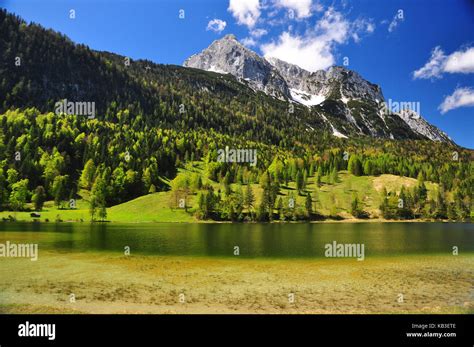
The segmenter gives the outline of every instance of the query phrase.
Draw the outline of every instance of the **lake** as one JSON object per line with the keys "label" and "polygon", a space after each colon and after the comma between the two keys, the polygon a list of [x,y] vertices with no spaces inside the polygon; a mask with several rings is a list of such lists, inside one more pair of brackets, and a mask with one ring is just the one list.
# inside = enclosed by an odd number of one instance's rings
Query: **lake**
{"label": "lake", "polygon": [[0,224],[0,242],[38,243],[40,255],[42,249],[79,252],[98,251],[123,253],[126,246],[130,247],[131,254],[220,257],[234,257],[234,247],[238,246],[241,257],[255,258],[259,257],[276,258],[312,258],[324,257],[324,245],[331,242],[365,244],[365,257],[431,254],[451,254],[453,246],[457,246],[460,254],[474,253],[474,225],[470,223],[342,223],[290,224],[188,224],[167,223],[147,224],[114,224],[64,223],[15,223],[5,222]]}

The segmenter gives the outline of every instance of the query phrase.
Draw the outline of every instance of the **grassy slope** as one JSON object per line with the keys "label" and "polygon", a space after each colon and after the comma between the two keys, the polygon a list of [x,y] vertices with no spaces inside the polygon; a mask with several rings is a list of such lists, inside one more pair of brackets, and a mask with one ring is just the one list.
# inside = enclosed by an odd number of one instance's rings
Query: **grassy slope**
{"label": "grassy slope", "polygon": [[[402,185],[409,187],[416,185],[416,179],[392,175],[370,176],[355,176],[344,170],[339,173],[339,180],[336,184],[331,184],[327,182],[326,178],[322,178],[322,187],[317,187],[314,177],[309,177],[306,191],[311,193],[316,211],[327,216],[330,212],[330,207],[334,200],[337,207],[338,214],[346,218],[351,218],[349,213],[353,195],[356,194],[363,201],[364,209],[373,216],[378,216],[379,212],[378,208],[381,203],[381,191],[385,185],[387,191],[395,191],[399,192]],[[292,192],[296,198],[296,202],[297,206],[304,206],[305,202],[305,196],[297,196],[296,187],[295,182],[290,182],[288,187],[281,188],[281,196],[285,197]],[[430,197],[437,184],[427,182],[426,185],[428,189]],[[254,191],[257,192],[257,201],[258,203],[262,192],[258,185],[254,185]]]}
{"label": "grassy slope", "polygon": [[[357,177],[341,171],[340,178],[340,182],[334,185],[329,184],[325,184],[314,193],[316,186],[314,182],[314,177],[309,179],[307,190],[313,195],[313,200],[318,212],[325,214],[329,214],[330,201],[335,197],[338,207],[338,212],[345,217],[349,217],[349,213],[345,212],[349,209],[353,193],[358,193],[359,197],[364,199],[365,206],[368,211],[376,215],[380,201],[380,194],[375,190],[373,182],[375,177]],[[137,222],[135,221],[189,222],[195,220],[194,218],[181,209],[170,210],[168,202],[170,199],[170,192],[162,192],[148,195],[113,207],[108,211],[108,218],[113,221],[124,221]],[[291,182],[288,187],[282,187],[280,195],[284,198],[293,192],[296,199],[296,206],[304,206],[305,196],[297,196],[295,188],[295,183]],[[394,186],[398,183],[406,181],[405,185],[409,185],[409,178],[402,178],[390,175],[384,175],[383,180]],[[260,203],[262,190],[258,184],[251,184],[256,197],[256,206]],[[195,196],[190,196],[187,200],[190,206],[194,207]],[[217,184],[213,184],[215,189],[224,189]],[[236,185],[232,184],[232,189],[236,190]]]}
{"label": "grassy slope", "polygon": [[111,207],[108,211],[108,219],[112,221],[125,222],[192,222],[196,219],[191,214],[187,213],[182,209],[170,209],[168,202],[170,198],[170,192],[160,192],[158,193],[146,195],[125,203]]}
{"label": "grassy slope", "polygon": [[[314,176],[308,179],[307,191],[312,194],[313,202],[317,212],[327,216],[330,212],[330,208],[335,200],[339,216],[346,218],[351,218],[349,212],[353,194],[357,194],[364,204],[364,209],[374,217],[379,215],[378,207],[381,202],[380,190],[385,186],[388,191],[399,191],[402,185],[412,188],[416,183],[415,179],[391,175],[371,176],[355,176],[342,170],[339,174],[339,181],[335,184],[328,184],[324,177],[322,187],[316,187]],[[169,204],[171,197],[170,191],[151,194],[108,208],[107,219],[114,222],[197,222],[196,218],[190,212],[186,212],[182,209],[170,209]],[[44,209],[41,213],[41,220],[55,221],[58,217],[64,221],[90,221],[88,206],[88,193],[84,191],[80,193],[84,199],[77,201],[77,209],[73,210],[66,209],[58,210],[52,202],[47,202]],[[294,182],[290,182],[288,187],[282,185],[281,194],[284,199],[292,192],[296,198],[296,205],[304,207],[305,197],[297,195]],[[30,212],[16,212],[4,211],[0,213],[0,218],[11,215],[20,220],[31,220]],[[256,207],[260,202],[262,191],[258,184],[253,184],[252,188],[256,196]],[[202,166],[198,163],[192,170],[186,169],[180,170],[180,174],[186,174],[192,171],[202,173]],[[426,185],[431,197],[437,185],[427,181]],[[195,205],[195,194],[188,197],[187,204],[192,209]],[[219,183],[211,182],[216,190],[222,187]],[[237,185],[232,185],[234,191]]]}

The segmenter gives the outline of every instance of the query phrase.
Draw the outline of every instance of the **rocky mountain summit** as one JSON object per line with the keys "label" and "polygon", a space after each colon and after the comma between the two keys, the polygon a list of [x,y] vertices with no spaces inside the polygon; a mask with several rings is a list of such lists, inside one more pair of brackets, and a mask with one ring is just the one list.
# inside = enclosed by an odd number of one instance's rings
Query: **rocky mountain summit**
{"label": "rocky mountain summit", "polygon": [[233,75],[237,80],[249,86],[256,91],[261,91],[273,97],[290,102],[304,105],[310,108],[315,117],[338,137],[346,137],[354,135],[367,135],[384,138],[426,138],[436,141],[452,141],[447,135],[410,109],[392,110],[388,109],[381,87],[368,81],[356,72],[336,65],[328,69],[311,72],[289,63],[273,57],[264,58],[240,43],[234,35],[227,35],[213,42],[209,47],[187,59],[183,65],[187,67]]}
{"label": "rocky mountain summit", "polygon": [[238,41],[234,35],[228,35],[220,39],[215,41],[207,48],[200,53],[192,56],[184,62],[184,67],[191,67],[221,73],[230,73],[244,83],[248,83],[254,90],[260,90],[272,96],[282,99],[290,97],[290,92],[286,82],[274,67],[266,60],[244,46]]}
{"label": "rocky mountain summit", "polygon": [[352,99],[369,99],[378,102],[383,100],[382,92],[379,86],[371,83],[363,79],[358,73],[339,66],[333,66],[326,71],[322,70],[311,72],[305,70],[297,66],[283,61],[273,57],[267,59],[278,71],[283,77],[292,91],[298,93],[304,93],[326,99],[332,96],[338,96],[341,100],[346,101]]}

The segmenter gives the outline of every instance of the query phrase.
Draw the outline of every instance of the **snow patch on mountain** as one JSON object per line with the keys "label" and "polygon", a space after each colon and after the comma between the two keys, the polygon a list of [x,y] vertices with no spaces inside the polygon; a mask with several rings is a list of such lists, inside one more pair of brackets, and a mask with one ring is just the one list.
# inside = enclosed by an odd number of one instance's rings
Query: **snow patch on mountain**
{"label": "snow patch on mountain", "polygon": [[312,106],[317,105],[323,102],[327,98],[323,95],[312,95],[301,90],[290,88],[290,93],[293,100],[307,106]]}
{"label": "snow patch on mountain", "polygon": [[349,98],[345,96],[342,90],[342,84],[340,88],[341,89],[339,89],[341,97],[340,99],[343,103],[347,105],[347,104],[350,100]]}
{"label": "snow patch on mountain", "polygon": [[333,136],[340,138],[348,138],[348,137],[340,132],[331,124],[330,124],[332,128],[332,132]]}
{"label": "snow patch on mountain", "polygon": [[217,68],[213,65],[212,65],[206,70],[209,71],[214,72],[222,74],[227,74],[227,72],[223,70]]}

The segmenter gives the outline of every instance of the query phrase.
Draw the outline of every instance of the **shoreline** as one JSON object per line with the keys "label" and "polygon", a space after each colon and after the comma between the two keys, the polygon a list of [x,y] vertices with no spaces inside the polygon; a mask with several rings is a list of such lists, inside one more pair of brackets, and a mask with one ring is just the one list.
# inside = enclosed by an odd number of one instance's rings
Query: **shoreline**
{"label": "shoreline", "polygon": [[213,220],[200,221],[198,220],[190,222],[188,221],[129,221],[82,221],[74,220],[48,221],[20,219],[16,220],[4,220],[0,222],[5,224],[12,223],[59,224],[63,223],[82,224],[106,224],[181,224],[240,224],[244,225],[249,224],[335,224],[358,223],[362,224],[369,223],[444,223],[467,224],[472,224],[471,220],[458,221],[456,220],[432,219],[379,219],[381,218],[364,219],[348,218],[339,220],[333,219],[310,221],[292,221],[252,222],[213,221]]}

